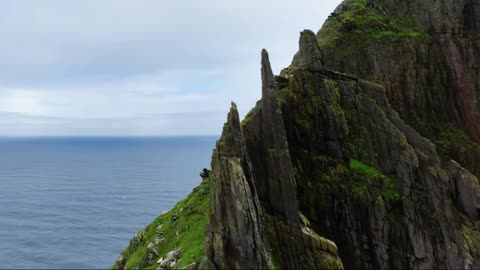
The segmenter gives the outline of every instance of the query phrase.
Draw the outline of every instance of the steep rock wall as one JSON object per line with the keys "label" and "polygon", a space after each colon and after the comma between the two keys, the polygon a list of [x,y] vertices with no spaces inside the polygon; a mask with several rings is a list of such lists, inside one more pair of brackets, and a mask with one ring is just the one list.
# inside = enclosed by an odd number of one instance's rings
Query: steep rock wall
{"label": "steep rock wall", "polygon": [[[477,187],[478,180],[463,168],[449,169],[442,168],[434,144],[407,125],[391,107],[385,95],[386,89],[380,85],[369,83],[352,76],[341,74],[324,69],[318,69],[318,65],[295,65],[299,63],[312,63],[317,57],[317,53],[300,54],[305,60],[294,59],[291,66],[281,75],[289,79],[288,88],[281,91],[282,108],[292,161],[295,166],[296,177],[299,187],[300,209],[316,226],[318,232],[332,239],[339,245],[341,258],[347,268],[462,268],[479,267],[479,253],[465,238],[465,226],[474,231],[478,228],[479,215],[476,203],[480,194]],[[373,179],[357,174],[352,166],[345,166],[345,158],[320,146],[333,143],[336,149],[349,148],[350,157],[371,165],[380,170],[387,180]],[[306,36],[314,36],[311,31],[303,31],[300,40],[300,51],[314,52],[320,48],[301,48],[314,46]],[[394,182],[394,189],[388,191],[388,178]],[[323,135],[332,129],[337,131],[332,133],[333,137]],[[467,183],[473,193],[467,192],[463,183]],[[463,176],[457,175],[459,171],[466,172]],[[462,202],[470,201],[471,208]],[[319,117],[324,120],[315,121]],[[357,177],[361,182],[360,188]]]}
{"label": "steep rock wall", "polygon": [[480,105],[479,100],[480,90],[480,38],[479,15],[480,5],[477,1],[465,0],[413,1],[347,0],[340,5],[317,34],[324,66],[338,71],[356,75],[361,78],[380,83],[385,87],[386,95],[393,107],[405,121],[423,135],[436,142],[442,160],[445,165],[450,159],[457,159],[476,175],[480,177]]}
{"label": "steep rock wall", "polygon": [[[435,145],[403,121],[390,104],[386,94],[387,90],[380,84],[364,81],[355,76],[336,72],[323,67],[319,47],[313,32],[307,30],[301,33],[299,51],[288,68],[275,81],[265,50],[262,54],[262,99],[241,124],[245,140],[246,153],[252,165],[245,169],[256,178],[249,185],[257,194],[263,213],[262,225],[265,229],[264,240],[272,260],[283,268],[315,268],[332,262],[337,248],[330,251],[330,255],[315,254],[313,246],[324,246],[323,252],[330,250],[321,236],[310,236],[315,231],[335,241],[340,248],[338,252],[347,268],[480,268],[480,255],[474,241],[478,240],[479,210],[480,191],[477,178],[456,162],[450,162],[447,167],[441,164]],[[300,216],[305,220],[302,226]]]}
{"label": "steep rock wall", "polygon": [[[243,268],[256,269],[270,268],[274,265],[284,269],[343,269],[335,243],[318,235],[309,225],[307,221],[302,222],[298,204],[297,188],[280,106],[277,100],[275,80],[271,68],[267,52],[263,50],[262,55],[262,105],[250,121],[241,128],[235,106],[233,106],[223,130],[222,138],[217,142],[212,161],[213,186],[209,224],[207,228],[207,262],[201,267],[228,268],[239,269]],[[253,232],[256,237],[251,237],[249,232]]]}
{"label": "steep rock wall", "polygon": [[[407,1],[391,0],[347,0],[338,7],[317,35],[307,30],[301,33],[298,52],[294,57],[291,65],[275,77],[272,72],[267,52],[262,50],[262,98],[241,123],[234,103],[212,158],[212,171],[208,181],[211,190],[205,241],[205,255],[198,268],[231,268],[340,269],[344,267],[355,269],[439,269],[480,269],[480,163],[478,86],[480,82],[479,65],[479,4],[472,0]],[[118,267],[152,265],[159,256],[155,244],[134,238],[130,251],[118,260]],[[192,268],[196,268],[202,252],[196,254]],[[173,244],[168,242],[157,245],[164,250]],[[172,229],[179,222],[172,215]],[[188,257],[177,260],[185,265]],[[140,264],[131,262],[140,257]],[[161,257],[159,268],[165,260]],[[146,231],[153,235],[152,228]]]}

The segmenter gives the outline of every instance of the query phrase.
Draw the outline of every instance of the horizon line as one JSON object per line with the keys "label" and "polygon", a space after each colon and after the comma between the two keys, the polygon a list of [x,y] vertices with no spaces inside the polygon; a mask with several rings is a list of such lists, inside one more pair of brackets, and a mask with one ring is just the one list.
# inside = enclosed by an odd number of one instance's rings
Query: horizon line
{"label": "horizon line", "polygon": [[15,135],[9,136],[0,135],[0,139],[31,138],[154,138],[189,137],[219,137],[221,134],[180,134],[176,135]]}

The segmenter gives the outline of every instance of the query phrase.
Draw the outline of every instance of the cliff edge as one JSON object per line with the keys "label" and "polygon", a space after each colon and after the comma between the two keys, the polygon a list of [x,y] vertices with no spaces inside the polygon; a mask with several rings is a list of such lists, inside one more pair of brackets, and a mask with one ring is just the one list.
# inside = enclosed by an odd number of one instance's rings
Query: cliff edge
{"label": "cliff edge", "polygon": [[135,237],[113,268],[204,269],[387,269],[391,268],[410,269],[480,269],[480,135],[478,55],[480,51],[480,5],[468,0],[412,1],[346,0],[335,10],[318,33],[307,30],[301,32],[298,51],[290,65],[277,76],[272,73],[268,54],[264,49],[261,54],[262,98],[241,123],[234,102],[212,156],[211,171],[206,171],[201,186],[169,212],[161,216]]}

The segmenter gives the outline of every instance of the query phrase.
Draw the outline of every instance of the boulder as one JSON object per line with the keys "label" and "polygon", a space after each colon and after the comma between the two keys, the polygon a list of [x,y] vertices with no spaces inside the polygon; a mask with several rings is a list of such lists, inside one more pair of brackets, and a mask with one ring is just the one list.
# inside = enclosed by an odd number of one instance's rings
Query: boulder
{"label": "boulder", "polygon": [[479,222],[480,212],[480,187],[478,179],[468,171],[460,166],[457,162],[451,160],[448,164],[447,168],[453,177],[455,185],[456,197],[456,202],[463,210],[463,211],[475,221]]}

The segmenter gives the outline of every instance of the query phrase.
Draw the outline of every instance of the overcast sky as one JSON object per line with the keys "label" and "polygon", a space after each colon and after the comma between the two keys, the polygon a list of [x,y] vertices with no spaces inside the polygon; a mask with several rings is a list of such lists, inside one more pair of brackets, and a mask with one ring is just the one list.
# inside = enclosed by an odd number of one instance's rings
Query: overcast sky
{"label": "overcast sky", "polygon": [[249,0],[195,0],[159,1],[87,0],[75,1],[55,0],[33,1],[12,0],[0,2],[0,115],[0,136],[105,135],[125,136],[140,135],[219,135],[231,102],[236,101],[242,116],[260,99],[260,50],[265,47],[269,52],[275,74],[289,64],[298,46],[299,32],[304,29],[318,30],[340,0],[257,1]]}

